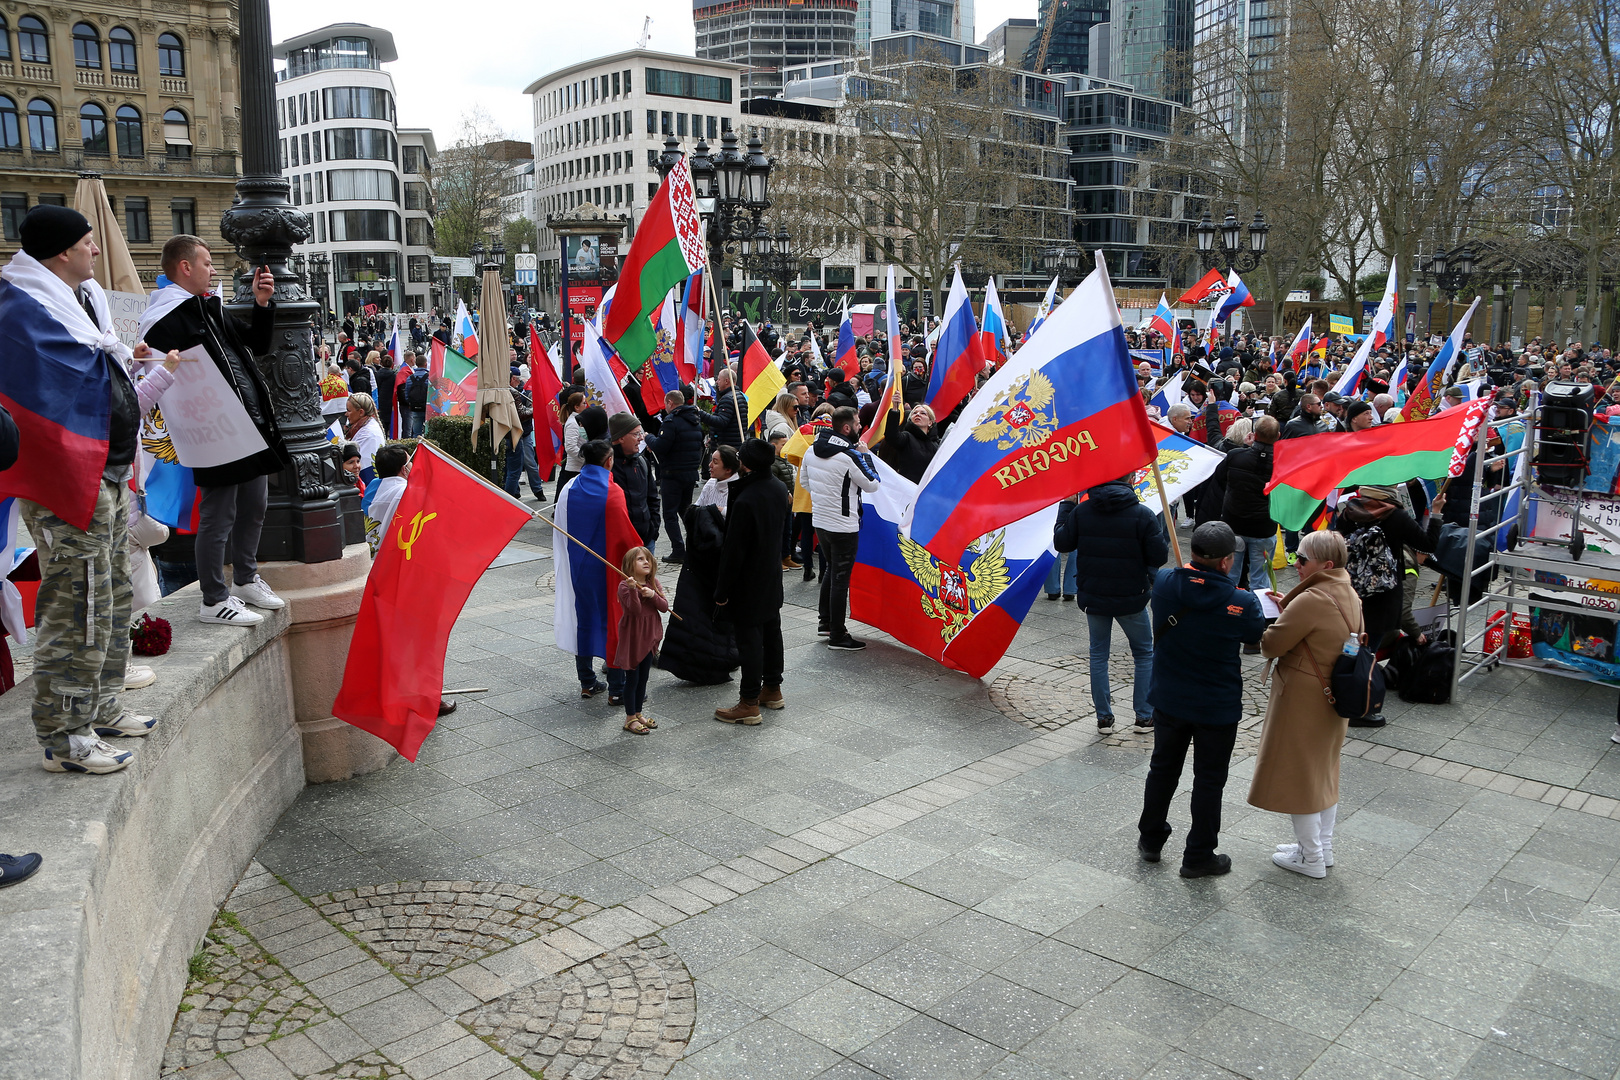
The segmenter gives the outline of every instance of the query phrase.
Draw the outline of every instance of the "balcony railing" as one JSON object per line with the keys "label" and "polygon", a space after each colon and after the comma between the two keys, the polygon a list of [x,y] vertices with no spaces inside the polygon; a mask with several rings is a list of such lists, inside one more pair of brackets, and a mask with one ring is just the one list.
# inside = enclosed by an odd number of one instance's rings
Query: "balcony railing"
{"label": "balcony railing", "polygon": [[105,74],[99,70],[79,69],[76,73],[76,85],[84,87],[104,87],[106,83]]}
{"label": "balcony railing", "polygon": [[189,94],[188,79],[181,77],[160,76],[160,89],[162,93],[184,95]]}
{"label": "balcony railing", "polygon": [[139,74],[113,72],[110,76],[110,85],[117,88],[134,91],[141,90]]}
{"label": "balcony railing", "polygon": [[37,81],[55,83],[52,66],[24,62],[19,65],[21,78]]}

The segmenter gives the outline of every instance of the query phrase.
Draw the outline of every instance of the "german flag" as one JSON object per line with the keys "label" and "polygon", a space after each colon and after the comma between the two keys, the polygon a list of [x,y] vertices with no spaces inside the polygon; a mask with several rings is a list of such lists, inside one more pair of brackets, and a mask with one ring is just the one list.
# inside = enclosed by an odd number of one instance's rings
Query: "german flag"
{"label": "german flag", "polygon": [[771,407],[787,384],[783,373],[758,339],[751,325],[744,319],[740,365],[740,385],[747,402],[746,425],[751,425]]}

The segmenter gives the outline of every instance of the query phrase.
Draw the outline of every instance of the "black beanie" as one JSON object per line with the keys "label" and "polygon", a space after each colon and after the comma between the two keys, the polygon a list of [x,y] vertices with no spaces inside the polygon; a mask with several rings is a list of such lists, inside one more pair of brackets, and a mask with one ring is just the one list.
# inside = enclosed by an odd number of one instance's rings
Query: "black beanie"
{"label": "black beanie", "polygon": [[63,206],[41,204],[36,206],[27,213],[20,227],[20,237],[23,250],[36,260],[44,261],[62,253],[74,245],[91,230],[92,226],[86,218],[76,210]]}
{"label": "black beanie", "polygon": [[752,438],[745,442],[739,454],[740,461],[751,472],[757,472],[769,468],[776,456],[775,450],[769,443],[757,438]]}

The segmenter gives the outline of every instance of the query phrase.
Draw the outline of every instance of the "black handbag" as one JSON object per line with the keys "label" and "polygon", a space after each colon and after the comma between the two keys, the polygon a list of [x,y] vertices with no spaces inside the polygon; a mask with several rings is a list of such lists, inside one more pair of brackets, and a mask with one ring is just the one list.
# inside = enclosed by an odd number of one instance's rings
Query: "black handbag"
{"label": "black handbag", "polygon": [[1381,712],[1386,694],[1386,685],[1384,673],[1368,643],[1367,634],[1350,628],[1336,600],[1324,593],[1339,612],[1346,625],[1359,640],[1360,647],[1354,656],[1340,654],[1333,666],[1331,678],[1324,679],[1307,641],[1300,644],[1323,687],[1324,694],[1338,716],[1349,719],[1355,719]]}

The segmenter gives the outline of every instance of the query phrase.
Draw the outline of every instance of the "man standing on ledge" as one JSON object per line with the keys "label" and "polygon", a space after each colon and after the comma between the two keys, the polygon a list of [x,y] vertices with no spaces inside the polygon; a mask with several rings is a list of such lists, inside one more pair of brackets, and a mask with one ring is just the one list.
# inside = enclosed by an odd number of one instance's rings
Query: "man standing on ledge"
{"label": "man standing on ledge", "polygon": [[[275,282],[267,266],[258,267],[254,277],[251,323],[243,327],[235,316],[228,318],[218,295],[211,295],[215,273],[210,250],[199,237],[183,234],[169,238],[162,251],[162,267],[171,284],[153,293],[141,322],[142,337],[155,349],[184,351],[201,344],[236,393],[267,447],[263,451],[227,464],[195,470],[195,482],[200,491],[199,526],[195,541],[197,570],[202,591],[199,621],[244,626],[260,623],[263,616],[246,608],[278,609],[286,605],[258,575],[257,551],[268,500],[268,477],[291,464],[274,415],[268,390],[253,357],[269,351],[272,342]],[[232,564],[234,584],[227,589],[223,565]]]}
{"label": "man standing on ledge", "polygon": [[1266,625],[1257,597],[1235,587],[1231,574],[1237,548],[1237,536],[1225,522],[1212,521],[1198,527],[1191,536],[1192,560],[1189,566],[1160,569],[1153,589],[1152,606],[1156,641],[1149,701],[1153,708],[1154,744],[1139,825],[1138,851],[1146,861],[1157,862],[1172,830],[1166,818],[1191,744],[1194,759],[1191,819],[1180,875],[1189,878],[1227,874],[1231,858],[1216,851],[1221,820],[1221,800],[1243,705],[1239,645],[1260,640]]}

